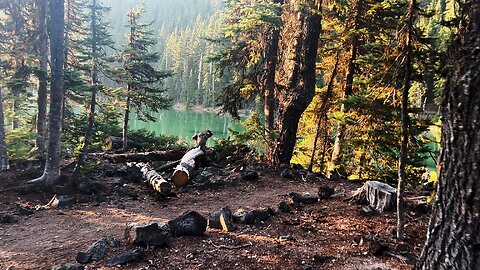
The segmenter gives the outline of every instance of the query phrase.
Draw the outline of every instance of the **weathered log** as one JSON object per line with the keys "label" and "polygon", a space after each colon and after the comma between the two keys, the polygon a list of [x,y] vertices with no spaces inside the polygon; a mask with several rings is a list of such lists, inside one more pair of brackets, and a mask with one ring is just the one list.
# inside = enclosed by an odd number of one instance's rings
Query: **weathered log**
{"label": "weathered log", "polygon": [[168,227],[169,225],[171,235],[176,236],[203,236],[206,230],[207,226],[207,219],[200,214],[194,211],[189,211],[178,217],[168,222]]}
{"label": "weathered log", "polygon": [[127,242],[139,246],[166,246],[168,238],[169,233],[167,228],[161,226],[157,223],[144,224],[136,223],[131,223],[133,224],[128,224],[125,230],[125,238]]}
{"label": "weathered log", "polygon": [[185,153],[185,151],[175,150],[170,150],[168,151],[156,151],[136,153],[109,154],[105,153],[96,153],[88,154],[91,156],[100,157],[108,160],[113,163],[134,162],[142,162],[165,161],[172,161],[179,160]]}
{"label": "weathered log", "polygon": [[378,212],[383,212],[395,208],[396,202],[396,189],[384,183],[376,181],[367,181],[362,187],[353,192],[352,196],[347,200],[353,201],[359,204],[365,204],[369,205]]}
{"label": "weathered log", "polygon": [[147,183],[157,192],[164,195],[168,195],[171,191],[171,184],[164,179],[159,173],[154,170],[150,164],[146,163],[127,163],[127,166],[131,167],[135,167],[139,168],[143,178],[145,181]]}
{"label": "weathered log", "polygon": [[196,147],[187,152],[181,159],[179,164],[176,167],[171,179],[175,186],[182,187],[188,184],[189,178],[191,174],[195,168],[195,159],[202,155],[206,152],[206,141],[214,134],[208,130],[204,132],[197,134],[191,138],[197,142]]}

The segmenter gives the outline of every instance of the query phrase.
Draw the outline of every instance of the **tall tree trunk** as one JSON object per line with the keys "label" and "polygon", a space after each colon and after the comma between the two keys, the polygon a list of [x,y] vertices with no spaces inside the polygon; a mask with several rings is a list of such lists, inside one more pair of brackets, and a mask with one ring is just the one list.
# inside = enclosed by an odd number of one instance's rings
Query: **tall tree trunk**
{"label": "tall tree trunk", "polygon": [[38,49],[40,69],[38,76],[39,83],[38,88],[37,107],[38,107],[36,127],[37,129],[36,146],[38,150],[38,156],[40,160],[45,160],[45,140],[46,142],[45,133],[47,106],[47,86],[48,50],[48,42],[46,22],[47,2],[44,0],[36,0],[38,27],[39,36],[38,39]]}
{"label": "tall tree trunk", "polygon": [[318,140],[320,136],[320,131],[322,120],[326,114],[327,110],[327,106],[328,100],[330,97],[333,91],[334,83],[337,73],[339,58],[339,53],[337,53],[333,71],[332,72],[327,88],[327,90],[323,99],[322,100],[321,108],[319,109],[317,126],[316,129],[314,141],[312,149],[312,152],[309,165],[308,167],[308,171],[312,172],[313,168],[313,164],[315,156]]}
{"label": "tall tree trunk", "polygon": [[126,150],[128,146],[128,126],[130,110],[130,95],[129,97],[130,90],[130,86],[127,86],[128,90],[127,91],[127,95],[126,108],[124,113],[123,130],[122,134],[123,146],[122,150]]}
{"label": "tall tree trunk", "polygon": [[404,87],[402,92],[401,115],[401,146],[399,160],[398,176],[397,195],[397,238],[404,239],[405,216],[404,209],[404,192],[406,180],[406,174],[405,170],[408,154],[409,121],[408,110],[408,96],[411,85],[412,61],[412,40],[414,16],[415,0],[410,0],[409,6],[407,12],[407,28],[406,53],[405,72]]}
{"label": "tall tree trunk", "polygon": [[442,95],[442,132],[440,162],[440,172],[436,198],[428,230],[427,239],[416,269],[443,269],[470,270],[479,269],[480,263],[480,140],[479,132],[480,128],[480,67],[479,63],[480,55],[480,6],[480,0],[473,0],[469,9],[470,19],[471,21],[465,35],[465,41],[457,51],[456,67],[449,79],[445,90]]}
{"label": "tall tree trunk", "polygon": [[[275,117],[274,113],[275,109],[275,72],[277,64],[278,54],[278,48],[280,36],[280,29],[277,27],[272,27],[266,31],[268,32],[270,37],[268,41],[266,58],[265,70],[263,73],[261,86],[263,84],[264,100],[265,128],[265,137],[269,139],[269,137],[274,128],[274,123]],[[268,142],[265,146],[265,153],[267,161],[272,159],[273,150],[271,146]],[[285,0],[273,0],[273,2],[279,4],[283,4]]]}
{"label": "tall tree trunk", "polygon": [[96,97],[98,86],[98,61],[97,57],[98,53],[97,40],[97,27],[98,29],[97,20],[97,0],[93,0],[90,8],[91,10],[90,22],[91,32],[91,42],[90,47],[92,58],[91,83],[92,89],[90,102],[89,106],[88,121],[83,145],[82,150],[78,158],[77,167],[78,169],[84,163],[86,155],[87,155],[94,127],[96,104]]}
{"label": "tall tree trunk", "polygon": [[6,170],[9,169],[9,165],[7,152],[6,141],[5,130],[5,126],[3,110],[3,109],[2,89],[0,85],[0,171]]}
{"label": "tall tree trunk", "polygon": [[60,174],[60,162],[61,158],[60,147],[62,120],[62,112],[64,80],[64,71],[63,67],[64,63],[64,0],[49,0],[49,11],[50,17],[49,24],[49,28],[51,63],[51,98],[49,116],[48,145],[47,150],[47,155],[44,173],[40,178],[30,181],[33,182],[42,182],[48,186],[52,186],[59,180]]}
{"label": "tall tree trunk", "polygon": [[202,77],[203,59],[203,53],[201,53],[200,57],[198,73],[197,84],[197,93],[196,98],[197,100],[196,105],[200,105],[201,103],[200,99],[201,97],[205,98],[203,94],[204,94],[202,90]]}
{"label": "tall tree trunk", "polygon": [[276,128],[279,132],[279,136],[277,140],[272,158],[272,163],[276,164],[280,163],[289,164],[292,157],[296,141],[296,135],[300,118],[304,111],[312,101],[315,89],[315,67],[319,36],[321,28],[320,1],[298,1],[288,0],[286,3],[282,17],[283,23],[283,28],[281,32],[281,38],[279,42],[279,56],[278,67],[276,73],[278,99],[279,101]]}
{"label": "tall tree trunk", "polygon": [[[346,73],[345,85],[344,90],[343,97],[346,98],[350,97],[353,93],[353,82],[356,71],[356,63],[358,52],[359,47],[359,43],[358,32],[353,32],[350,43],[350,57],[348,61],[348,65]],[[328,171],[328,175],[329,174],[336,170],[338,163],[341,158],[342,152],[342,145],[345,138],[346,128],[344,123],[340,122],[337,127],[330,165]],[[354,15],[353,28],[357,31],[359,30],[359,26],[361,13],[360,9],[362,5],[361,0],[355,0],[353,9],[354,11]],[[348,112],[348,107],[347,109],[343,103],[341,106],[341,112]]]}

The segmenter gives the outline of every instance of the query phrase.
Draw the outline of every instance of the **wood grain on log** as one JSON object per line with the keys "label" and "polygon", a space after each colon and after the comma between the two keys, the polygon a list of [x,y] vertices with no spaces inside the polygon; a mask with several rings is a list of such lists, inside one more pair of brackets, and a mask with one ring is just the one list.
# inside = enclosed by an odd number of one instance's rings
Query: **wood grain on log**
{"label": "wood grain on log", "polygon": [[171,186],[159,173],[154,170],[150,164],[144,163],[129,163],[126,165],[132,167],[134,166],[140,169],[143,179],[157,192],[164,195],[168,195],[171,191]]}
{"label": "wood grain on log", "polygon": [[182,187],[188,184],[189,178],[191,174],[195,168],[195,159],[204,154],[206,150],[206,141],[214,134],[208,130],[204,132],[197,134],[191,138],[197,141],[197,146],[189,151],[181,158],[180,163],[176,166],[173,174],[171,180],[176,187]]}

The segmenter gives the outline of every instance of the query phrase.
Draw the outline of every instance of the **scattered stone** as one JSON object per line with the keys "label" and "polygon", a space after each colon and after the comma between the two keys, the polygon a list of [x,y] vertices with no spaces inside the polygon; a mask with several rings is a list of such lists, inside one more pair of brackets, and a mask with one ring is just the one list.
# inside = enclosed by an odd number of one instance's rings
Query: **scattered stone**
{"label": "scattered stone", "polygon": [[17,206],[14,211],[16,215],[21,216],[29,216],[33,214],[34,214],[34,210],[17,205]]}
{"label": "scattered stone", "polygon": [[322,186],[320,186],[318,190],[318,195],[320,199],[325,200],[323,199],[328,199],[333,195],[335,190],[332,187],[324,185]]}
{"label": "scattered stone", "polygon": [[168,238],[168,230],[164,226],[160,227],[158,223],[151,223],[147,225],[138,223],[134,223],[127,225],[125,232],[125,237],[128,243],[139,246],[166,246]]}
{"label": "scattered stone", "polygon": [[378,257],[384,255],[389,249],[389,247],[385,244],[377,242],[372,242],[371,244],[370,242],[369,250],[371,254]]}
{"label": "scattered stone", "polygon": [[143,254],[144,253],[140,250],[137,249],[125,252],[116,255],[112,258],[107,261],[107,265],[110,266],[124,265],[133,262],[138,261],[142,258]]}
{"label": "scattered stone", "polygon": [[282,171],[280,175],[282,178],[289,179],[295,179],[295,177],[293,173],[290,171],[292,170],[286,169]]}
{"label": "scattered stone", "polygon": [[252,211],[254,215],[255,219],[255,221],[267,221],[269,219],[270,215],[267,208],[260,208],[262,209],[257,209]]}
{"label": "scattered stone", "polygon": [[92,261],[98,261],[103,259],[110,249],[111,248],[116,247],[120,244],[119,243],[116,239],[112,238],[102,238],[102,239],[96,242],[85,252],[79,252],[76,257],[77,262],[84,264],[86,264]]}
{"label": "scattered stone", "polygon": [[17,220],[14,215],[13,215],[10,213],[2,213],[4,214],[0,214],[0,224],[9,224],[16,223],[17,221]]}
{"label": "scattered stone", "polygon": [[269,215],[271,216],[275,216],[276,215],[276,211],[270,207],[269,206],[266,210]]}
{"label": "scattered stone", "polygon": [[73,264],[65,264],[54,266],[49,269],[53,270],[83,270],[85,269],[84,265],[77,263]]}
{"label": "scattered stone", "polygon": [[359,210],[359,214],[363,216],[370,216],[374,215],[374,210],[369,206],[361,206]]}
{"label": "scattered stone", "polygon": [[293,235],[288,234],[284,235],[282,235],[279,237],[279,241],[292,241],[296,239],[292,236]]}
{"label": "scattered stone", "polygon": [[259,176],[258,172],[257,172],[253,169],[252,168],[248,168],[248,169],[242,172],[242,179],[246,181],[255,181],[259,180]]}
{"label": "scattered stone", "polygon": [[287,213],[291,212],[291,208],[286,202],[282,201],[283,202],[280,202],[277,208],[277,212],[280,213]]}
{"label": "scattered stone", "polygon": [[233,219],[232,214],[230,209],[227,205],[226,207],[223,207],[220,211],[216,212],[209,218],[208,222],[208,226],[209,228],[222,229],[223,231],[230,232],[235,230],[235,228],[233,225]]}
{"label": "scattered stone", "polygon": [[331,256],[327,256],[323,255],[315,254],[312,259],[312,261],[318,264],[321,264],[326,263],[332,260],[334,258]]}
{"label": "scattered stone", "polygon": [[128,184],[128,180],[127,180],[124,178],[117,178],[119,179],[114,179],[111,183],[113,184],[111,185],[119,186],[123,186]]}
{"label": "scattered stone", "polygon": [[174,236],[184,236],[182,235],[191,236],[203,236],[206,230],[207,226],[207,219],[200,214],[194,211],[189,211],[177,218],[168,222],[169,227],[170,229],[170,233]]}
{"label": "scattered stone", "polygon": [[255,215],[253,211],[251,210],[242,209],[238,209],[233,215],[233,220],[237,223],[239,223],[249,225],[253,224],[255,221]]}
{"label": "scattered stone", "polygon": [[318,202],[318,198],[314,196],[307,192],[301,194],[300,201],[301,203],[306,204],[314,204]]}
{"label": "scattered stone", "polygon": [[62,208],[66,207],[71,206],[73,205],[73,201],[72,198],[71,198],[66,195],[58,195],[60,196],[55,195],[54,196],[46,206],[48,207],[55,208]]}

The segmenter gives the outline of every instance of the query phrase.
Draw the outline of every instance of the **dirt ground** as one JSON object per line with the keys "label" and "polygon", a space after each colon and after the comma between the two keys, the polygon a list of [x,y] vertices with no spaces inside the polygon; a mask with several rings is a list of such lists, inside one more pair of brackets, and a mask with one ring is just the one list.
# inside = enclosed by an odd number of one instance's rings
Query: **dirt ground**
{"label": "dirt ground", "polygon": [[[31,166],[0,173],[0,213],[3,217],[0,227],[0,269],[48,269],[53,266],[68,263],[75,263],[77,253],[83,251],[102,237],[113,237],[120,241],[120,246],[111,249],[104,259],[84,265],[86,269],[306,269],[411,269],[422,248],[429,214],[413,208],[407,208],[406,241],[399,241],[394,238],[395,214],[391,212],[369,216],[362,215],[359,211],[360,206],[344,201],[343,191],[347,194],[362,184],[343,181],[320,180],[307,182],[301,179],[287,179],[280,177],[278,171],[260,171],[259,181],[244,181],[237,172],[232,171],[229,183],[210,187],[193,185],[176,191],[175,197],[160,200],[145,183],[118,184],[121,176],[105,176],[101,167],[89,177],[95,181],[95,193],[81,195],[68,186],[62,186],[53,191],[26,186],[26,181],[41,174],[40,167]],[[137,262],[118,267],[106,267],[106,260],[121,252],[134,249],[124,239],[124,232],[127,223],[136,222],[160,221],[165,222],[189,210],[194,210],[206,217],[227,205],[234,211],[239,208],[252,209],[277,206],[291,192],[316,194],[320,185],[332,186],[341,195],[314,204],[297,207],[290,212],[272,216],[269,220],[251,225],[234,224],[237,228],[233,233],[209,228],[204,237],[187,237],[171,238],[168,247],[145,250],[143,258]],[[72,197],[74,205],[64,208],[41,209],[55,193]]]}

